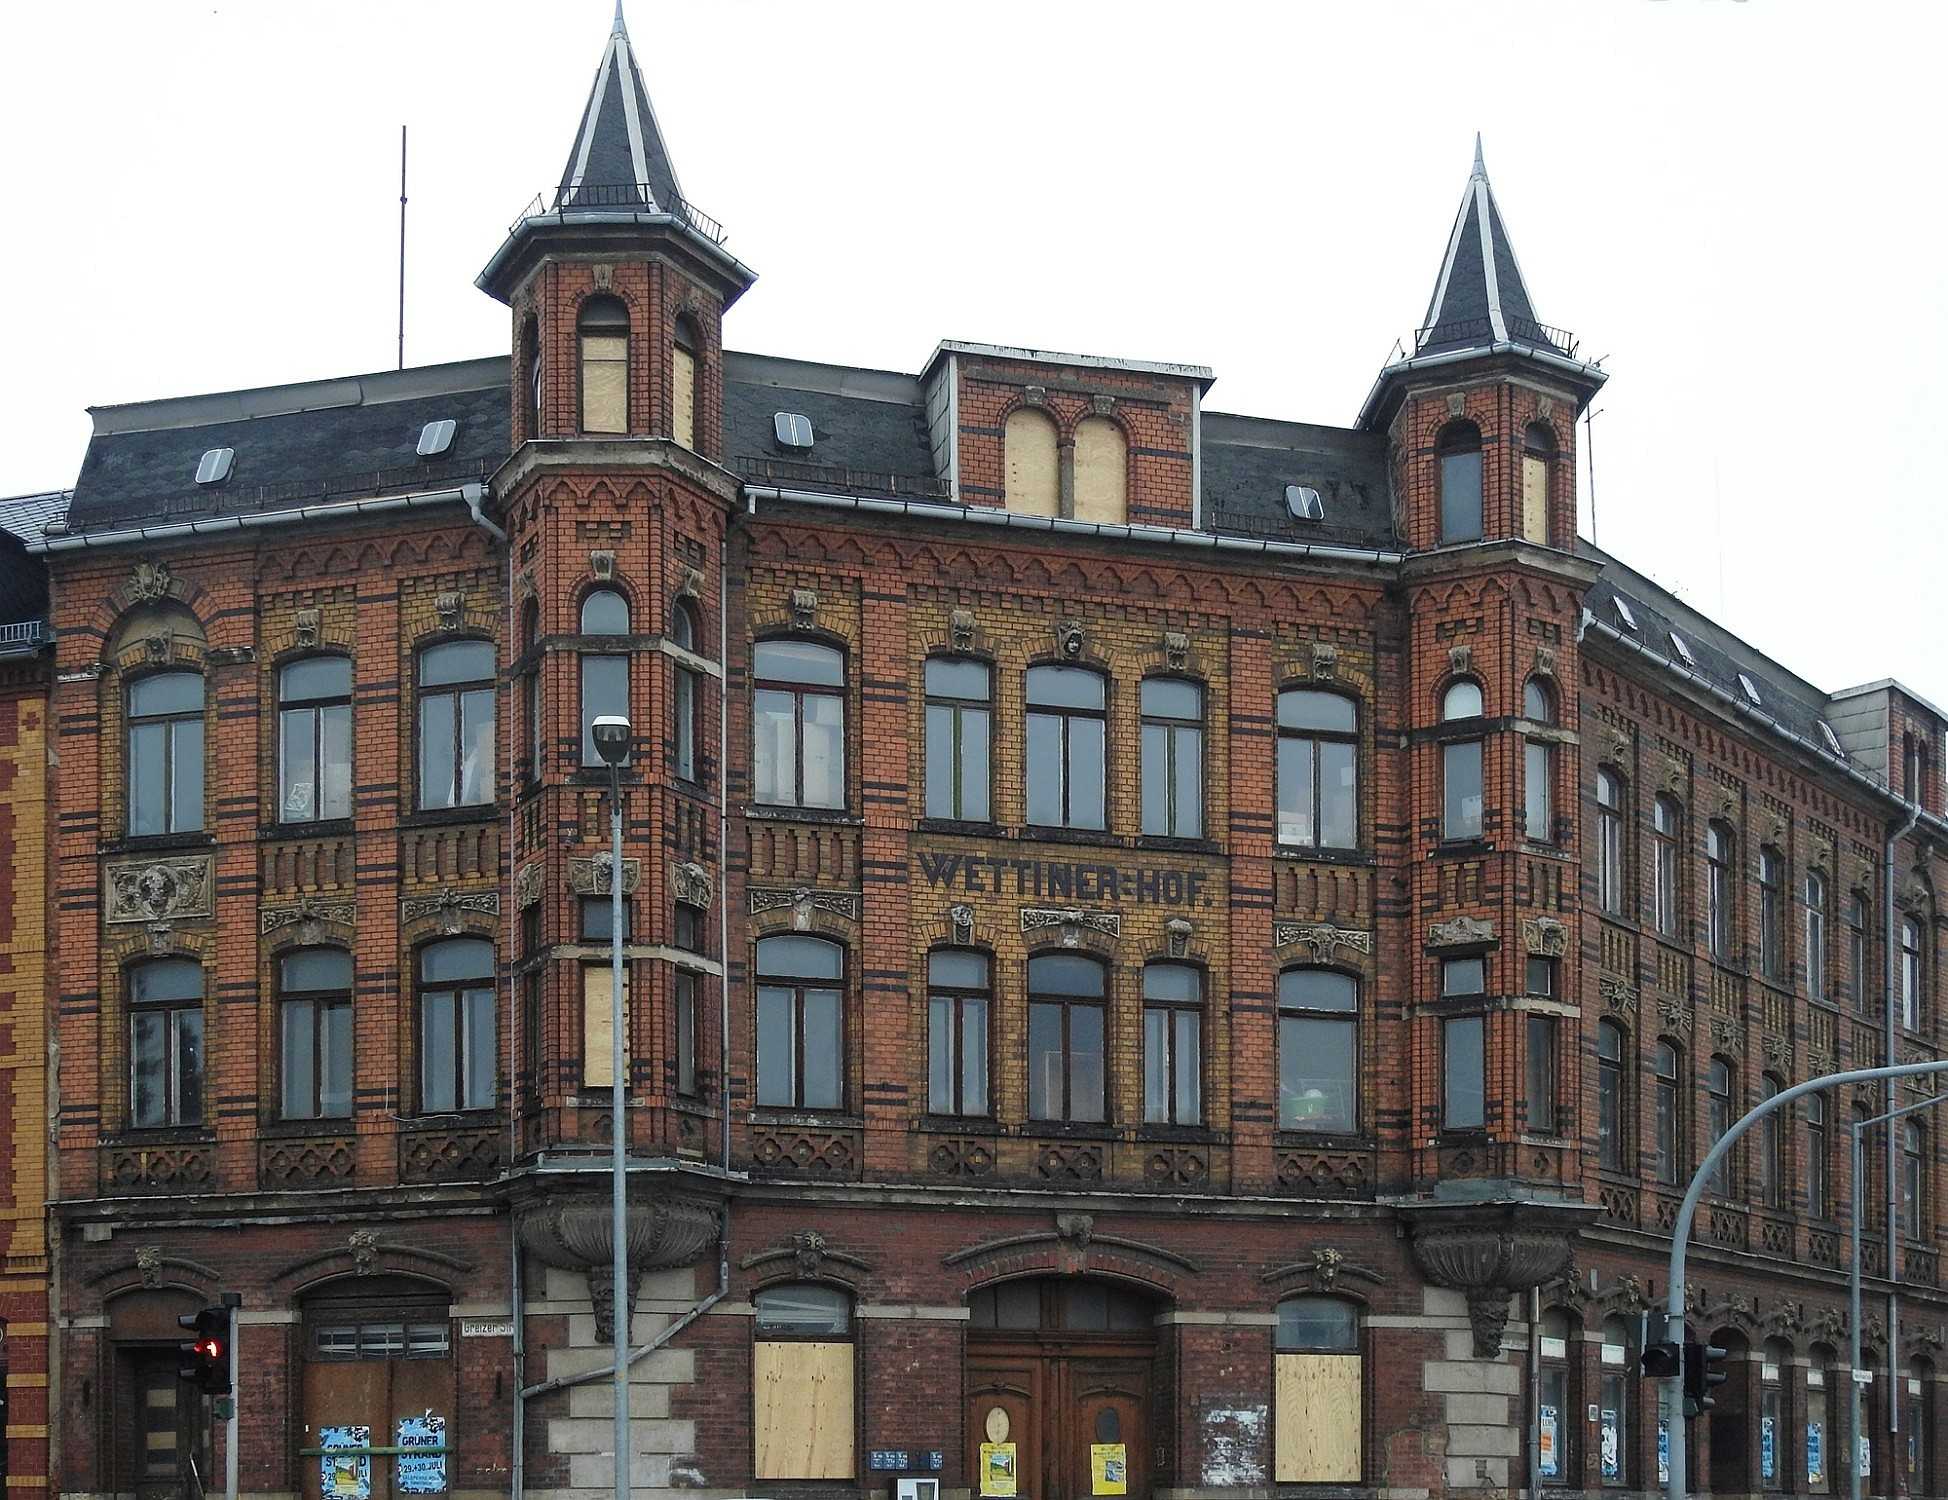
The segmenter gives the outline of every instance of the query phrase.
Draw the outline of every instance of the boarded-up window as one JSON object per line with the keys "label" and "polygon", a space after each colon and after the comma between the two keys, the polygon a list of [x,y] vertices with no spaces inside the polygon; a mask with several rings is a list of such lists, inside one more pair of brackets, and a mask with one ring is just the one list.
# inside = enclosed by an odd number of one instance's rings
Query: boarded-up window
{"label": "boarded-up window", "polygon": [[1280,1302],[1275,1359],[1275,1480],[1280,1483],[1359,1483],[1362,1465],[1363,1387],[1356,1311],[1353,1305],[1330,1298],[1296,1297]]}
{"label": "boarded-up window", "polygon": [[584,305],[578,322],[581,370],[581,431],[588,433],[621,433],[627,430],[628,398],[628,311],[617,298],[597,296]]}
{"label": "boarded-up window", "polygon": [[[583,1086],[590,1088],[612,1088],[614,1084],[612,1012],[612,966],[606,964],[586,964],[583,969]],[[622,999],[626,1017],[629,994],[630,976],[625,963]],[[627,1029],[625,1019],[625,1050]]]}
{"label": "boarded-up window", "polygon": [[1089,417],[1078,424],[1075,437],[1075,517],[1080,520],[1121,525],[1128,520],[1127,493],[1127,441],[1120,427],[1103,417]]}
{"label": "boarded-up window", "polygon": [[1542,423],[1533,423],[1526,429],[1521,467],[1521,534],[1524,540],[1543,545],[1549,542],[1548,504],[1550,475],[1556,448],[1553,432]]}
{"label": "boarded-up window", "polygon": [[672,358],[672,438],[685,448],[695,450],[695,406],[696,362],[694,338],[687,323],[677,323]]}
{"label": "boarded-up window", "polygon": [[848,1297],[837,1289],[808,1284],[768,1288],[757,1295],[753,1374],[755,1472],[758,1479],[854,1479],[854,1358]]}
{"label": "boarded-up window", "polygon": [[1059,477],[1056,427],[1046,413],[1023,407],[1010,414],[1005,427],[1005,508],[1020,513],[1053,517],[1059,513]]}

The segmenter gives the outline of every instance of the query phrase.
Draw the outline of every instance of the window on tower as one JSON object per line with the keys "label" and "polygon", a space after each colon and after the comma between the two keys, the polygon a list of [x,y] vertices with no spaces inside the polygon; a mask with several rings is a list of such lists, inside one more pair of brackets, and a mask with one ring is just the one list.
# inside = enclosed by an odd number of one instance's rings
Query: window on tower
{"label": "window on tower", "polygon": [[580,431],[589,434],[619,434],[628,431],[628,312],[619,298],[598,295],[583,303],[578,322],[581,385],[580,400]]}
{"label": "window on tower", "polygon": [[688,317],[679,317],[675,322],[672,353],[672,398],[671,435],[676,443],[695,451],[696,375],[698,342],[693,324]]}
{"label": "window on tower", "polygon": [[1443,429],[1436,443],[1440,478],[1440,542],[1446,544],[1479,540],[1483,533],[1483,480],[1482,441],[1479,429],[1471,422],[1455,421]]}

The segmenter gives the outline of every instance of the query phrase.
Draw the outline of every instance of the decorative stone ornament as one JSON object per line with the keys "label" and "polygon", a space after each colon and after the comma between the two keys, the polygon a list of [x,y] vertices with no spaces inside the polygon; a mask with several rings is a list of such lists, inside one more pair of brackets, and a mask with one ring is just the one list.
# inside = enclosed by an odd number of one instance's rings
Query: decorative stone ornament
{"label": "decorative stone ornament", "polygon": [[709,907],[713,897],[713,883],[711,873],[705,866],[694,862],[674,862],[670,867],[669,874],[672,893],[676,901],[695,907]]}
{"label": "decorative stone ornament", "polygon": [[1331,680],[1337,677],[1338,651],[1334,644],[1323,642],[1313,642],[1310,649],[1311,667],[1311,675],[1318,680]]}
{"label": "decorative stone ornament", "polygon": [[1179,916],[1173,916],[1165,922],[1167,956],[1174,958],[1182,958],[1187,955],[1190,941],[1193,934],[1193,924],[1186,918]]}
{"label": "decorative stone ornament", "polygon": [[1188,665],[1189,641],[1186,633],[1175,631],[1165,631],[1162,640],[1164,657],[1167,665],[1174,670],[1184,670]]}
{"label": "decorative stone ornament", "polygon": [[432,918],[440,935],[455,936],[464,930],[463,913],[496,916],[501,912],[499,891],[481,891],[461,892],[448,886],[436,894],[404,898],[401,902],[400,917],[402,924]]}
{"label": "decorative stone ornament", "polygon": [[135,565],[124,591],[129,599],[136,602],[156,602],[168,595],[173,578],[166,564],[144,560]]}
{"label": "decorative stone ornament", "polygon": [[1470,672],[1472,663],[1471,656],[1471,647],[1464,643],[1451,646],[1449,653],[1450,672],[1455,675],[1464,675]]}
{"label": "decorative stone ornament", "polygon": [[1047,393],[1046,388],[1038,385],[1029,385],[1023,388],[1022,397],[1023,403],[1030,406],[1043,407],[1047,406]]}
{"label": "decorative stone ornament", "polygon": [[1085,633],[1081,625],[1074,621],[1065,621],[1057,627],[1057,643],[1062,656],[1071,659],[1076,659],[1082,655],[1087,643]]}
{"label": "decorative stone ornament", "polygon": [[[601,1191],[568,1189],[553,1192],[516,1209],[516,1229],[524,1247],[545,1265],[586,1272],[594,1310],[598,1343],[613,1343],[615,1324],[612,1205],[606,1185]],[[638,1274],[692,1264],[718,1239],[719,1206],[707,1199],[658,1186],[650,1190],[632,1189],[626,1214],[625,1233],[632,1286],[627,1289],[626,1315],[633,1315]]]}
{"label": "decorative stone ornament", "polygon": [[1545,395],[1537,397],[1536,408],[1536,415],[1539,420],[1547,421],[1551,418],[1554,408],[1553,398]]}
{"label": "decorative stone ornament", "polygon": [[174,633],[167,629],[163,629],[144,638],[143,645],[147,662],[153,665],[160,665],[170,661],[174,654]]}
{"label": "decorative stone ornament", "polygon": [[1449,394],[1446,398],[1447,413],[1450,418],[1457,418],[1463,415],[1465,410],[1465,398],[1462,393],[1456,392]]}
{"label": "decorative stone ornament", "polygon": [[1111,396],[1099,393],[1092,396],[1091,401],[1092,410],[1095,415],[1107,417],[1113,414],[1116,409],[1116,400]]}
{"label": "decorative stone ornament", "polygon": [[1533,672],[1553,677],[1556,673],[1557,655],[1554,648],[1546,645],[1539,645],[1534,649],[1533,662]]}
{"label": "decorative stone ornament", "polygon": [[523,910],[537,903],[541,898],[544,886],[545,866],[542,860],[537,859],[518,870],[515,877],[514,888],[517,910]]}
{"label": "decorative stone ornament", "polygon": [[294,645],[300,649],[316,647],[320,642],[321,611],[315,608],[305,608],[296,611],[294,619]]}
{"label": "decorative stone ornament", "polygon": [[361,1276],[369,1275],[375,1269],[378,1241],[376,1232],[368,1229],[354,1230],[348,1238],[348,1247],[353,1257],[355,1274]]}
{"label": "decorative stone ornament", "polygon": [[160,1285],[163,1260],[161,1246],[149,1245],[138,1248],[135,1264],[140,1276],[142,1285],[146,1288],[155,1288]]}
{"label": "decorative stone ornament", "polygon": [[1273,929],[1273,943],[1275,948],[1299,946],[1309,949],[1312,961],[1318,963],[1334,962],[1339,949],[1345,948],[1370,957],[1373,951],[1373,934],[1367,931],[1348,929],[1327,924],[1311,924],[1291,922],[1275,922]]}
{"label": "decorative stone ornament", "polygon": [[949,626],[949,640],[954,649],[964,651],[972,647],[976,626],[976,618],[972,611],[958,608],[951,611]]}
{"label": "decorative stone ornament", "polygon": [[591,550],[589,557],[590,574],[597,580],[604,582],[613,582],[615,578],[616,554],[612,549]]}
{"label": "decorative stone ornament", "polygon": [[292,927],[300,928],[299,941],[310,942],[322,939],[325,923],[351,927],[356,923],[356,903],[352,898],[321,899],[306,891],[295,903],[261,906],[260,911],[260,936],[268,936]]}
{"label": "decorative stone ornament", "polygon": [[607,263],[595,263],[590,267],[592,282],[596,289],[606,291],[613,287],[614,265]]}
{"label": "decorative stone ornament", "polygon": [[[571,857],[566,864],[570,893],[580,896],[607,895],[611,893],[613,856],[608,850],[590,857]],[[623,893],[632,896],[637,890],[641,873],[640,859],[625,858],[623,862]]]}
{"label": "decorative stone ornament", "polygon": [[454,630],[459,628],[465,603],[464,595],[458,592],[442,592],[436,596],[435,609],[440,628],[444,630]]}
{"label": "decorative stone ornament", "polygon": [[790,594],[791,624],[794,630],[807,631],[815,628],[819,599],[815,590],[801,587],[792,589]]}
{"label": "decorative stone ornament", "polygon": [[1430,1282],[1465,1293],[1473,1336],[1472,1351],[1476,1358],[1498,1358],[1512,1296],[1559,1278],[1571,1264],[1578,1225],[1595,1211],[1579,1205],[1526,1202],[1519,1205],[1445,1206],[1413,1211],[1408,1219],[1415,1259]]}
{"label": "decorative stone ornament", "polygon": [[1333,1290],[1341,1276],[1380,1285],[1385,1278],[1372,1268],[1349,1261],[1340,1249],[1329,1247],[1318,1247],[1313,1250],[1308,1258],[1282,1265],[1261,1273],[1260,1283],[1271,1283],[1294,1277],[1306,1278],[1314,1290],[1324,1292]]}
{"label": "decorative stone ornament", "polygon": [[853,893],[824,891],[802,886],[789,889],[750,888],[748,892],[748,909],[753,916],[780,909],[790,908],[794,928],[801,931],[810,929],[815,911],[857,922],[859,913],[859,897]]}
{"label": "decorative stone ornament", "polygon": [[962,945],[972,944],[974,935],[974,913],[972,907],[966,904],[956,904],[949,909],[948,916],[954,943]]}
{"label": "decorative stone ornament", "polygon": [[1024,907],[1020,909],[1020,930],[1025,935],[1059,927],[1063,947],[1078,947],[1084,930],[1101,933],[1113,939],[1120,938],[1120,914],[1088,911],[1078,908],[1046,908]]}
{"label": "decorative stone ornament", "polygon": [[131,862],[109,866],[108,871],[107,923],[150,922],[212,916],[213,855],[193,857]]}
{"label": "decorative stone ornament", "polygon": [[1530,954],[1547,957],[1561,957],[1567,954],[1568,934],[1566,925],[1552,917],[1526,918],[1523,926],[1525,950]]}
{"label": "decorative stone ornament", "polygon": [[1474,947],[1495,942],[1495,925],[1490,920],[1463,915],[1444,922],[1431,925],[1429,929],[1428,946],[1436,948]]}
{"label": "decorative stone ornament", "polygon": [[681,569],[676,593],[677,597],[695,600],[701,597],[704,581],[702,572],[695,567],[686,565]]}
{"label": "decorative stone ornament", "polygon": [[1599,975],[1598,984],[1599,996],[1604,1009],[1614,1014],[1625,1015],[1634,1015],[1638,1007],[1638,993],[1634,985],[1619,977],[1608,975]]}

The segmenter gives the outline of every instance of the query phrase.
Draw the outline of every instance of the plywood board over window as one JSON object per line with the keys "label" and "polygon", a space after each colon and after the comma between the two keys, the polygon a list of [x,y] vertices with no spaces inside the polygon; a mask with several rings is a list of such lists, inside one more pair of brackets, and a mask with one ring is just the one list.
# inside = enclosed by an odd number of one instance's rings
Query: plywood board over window
{"label": "plywood board over window", "polygon": [[1361,1474],[1361,1361],[1358,1355],[1283,1353],[1275,1355],[1276,1446],[1275,1479],[1281,1483],[1359,1482]]}
{"label": "plywood board over window", "polygon": [[1522,460],[1522,507],[1521,530],[1524,540],[1544,545],[1548,544],[1548,489],[1549,463],[1545,458],[1526,456]]}
{"label": "plywood board over window", "polygon": [[1005,508],[1018,513],[1054,517],[1059,511],[1059,467],[1055,424],[1044,412],[1022,407],[1008,415],[1004,433],[1005,463]]}
{"label": "plywood board over window", "polygon": [[852,1479],[855,1471],[854,1442],[853,1345],[849,1342],[790,1341],[755,1343],[753,1365],[755,1474],[758,1479]]}
{"label": "plywood board over window", "polygon": [[678,342],[672,349],[672,438],[685,448],[695,450],[695,400],[696,362],[693,350]]}
{"label": "plywood board over window", "polygon": [[[614,1084],[612,1016],[611,1012],[612,972],[608,964],[583,966],[583,1086],[589,1088],[612,1088]],[[623,1004],[626,1018],[629,997],[630,977],[626,964],[623,979]]]}
{"label": "plywood board over window", "polygon": [[1079,520],[1108,524],[1123,524],[1128,520],[1127,491],[1127,442],[1121,428],[1105,417],[1089,417],[1077,425],[1075,437],[1075,517]]}

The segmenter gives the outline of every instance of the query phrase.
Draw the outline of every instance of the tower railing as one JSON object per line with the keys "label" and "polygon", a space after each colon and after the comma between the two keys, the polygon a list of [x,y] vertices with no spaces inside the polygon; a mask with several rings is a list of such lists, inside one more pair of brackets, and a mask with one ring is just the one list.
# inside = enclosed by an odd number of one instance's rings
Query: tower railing
{"label": "tower railing", "polygon": [[728,236],[722,224],[675,193],[661,193],[648,183],[581,183],[571,187],[564,185],[547,194],[535,194],[509,225],[510,234],[531,220],[571,214],[580,211],[634,211],[673,219],[720,246]]}
{"label": "tower railing", "polygon": [[[1489,317],[1481,316],[1425,326],[1415,330],[1412,341],[1413,354],[1417,355],[1442,345],[1457,343],[1488,343],[1494,340],[1493,326]],[[1503,320],[1509,339],[1516,342],[1538,344],[1571,358],[1577,355],[1578,341],[1572,333],[1529,318],[1505,314]]]}

